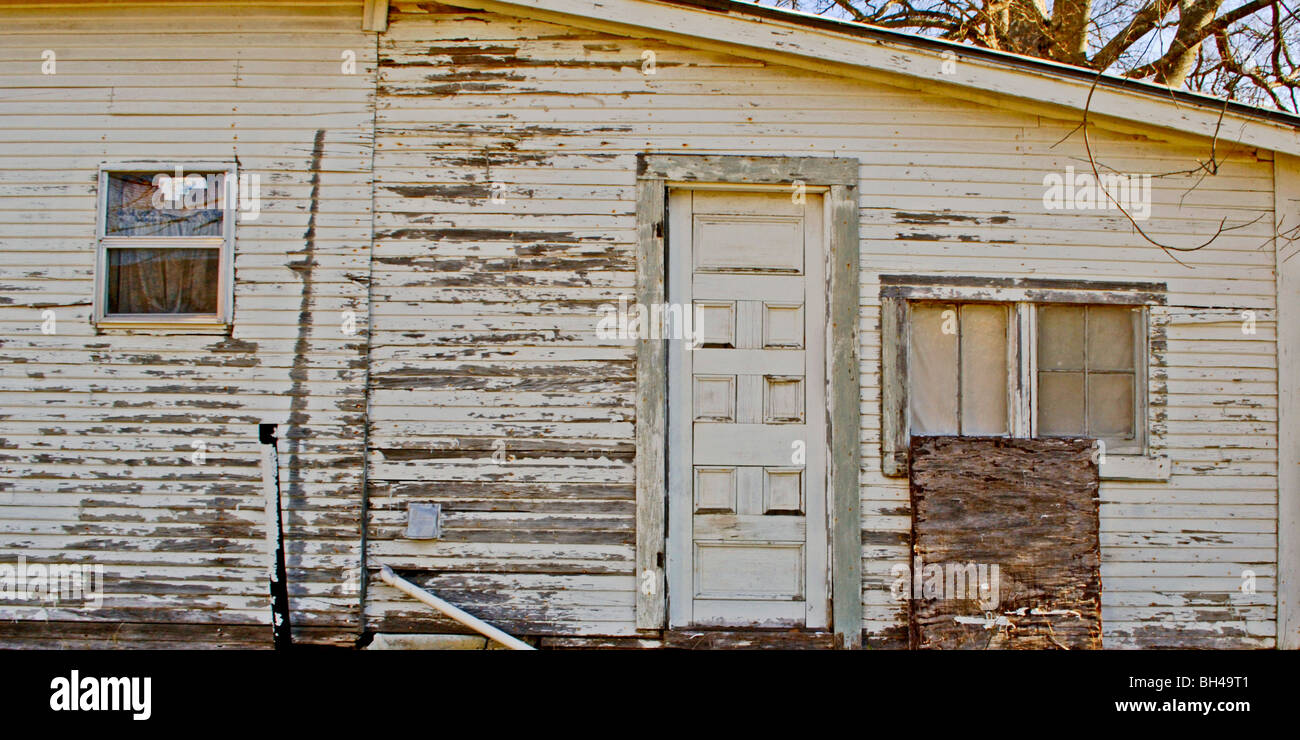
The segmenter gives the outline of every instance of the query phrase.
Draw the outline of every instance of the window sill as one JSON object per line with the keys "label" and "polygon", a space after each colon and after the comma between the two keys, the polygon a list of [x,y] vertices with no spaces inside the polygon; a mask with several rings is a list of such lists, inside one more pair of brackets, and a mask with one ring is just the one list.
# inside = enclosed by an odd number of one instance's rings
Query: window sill
{"label": "window sill", "polygon": [[99,334],[151,334],[172,335],[183,334],[226,335],[230,334],[230,325],[224,323],[205,321],[182,322],[174,321],[159,321],[113,320],[102,320],[95,325]]}
{"label": "window sill", "polygon": [[1124,455],[1107,454],[1104,463],[1099,464],[1099,475],[1102,480],[1143,481],[1168,481],[1171,474],[1171,464],[1168,456]]}

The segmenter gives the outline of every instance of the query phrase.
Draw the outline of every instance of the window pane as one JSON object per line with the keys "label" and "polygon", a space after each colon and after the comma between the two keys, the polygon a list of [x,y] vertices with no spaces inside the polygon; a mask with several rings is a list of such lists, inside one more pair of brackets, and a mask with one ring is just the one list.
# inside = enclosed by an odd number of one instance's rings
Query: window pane
{"label": "window pane", "polygon": [[219,237],[223,236],[222,186],[224,175],[188,175],[181,184],[174,179],[174,173],[120,172],[107,174],[105,235],[111,237],[185,237],[192,236]]}
{"label": "window pane", "polygon": [[1084,311],[1083,307],[1059,306],[1043,306],[1038,309],[1038,322],[1037,326],[1038,338],[1037,360],[1039,368],[1047,370],[1084,370]]}
{"label": "window pane", "polygon": [[958,434],[957,401],[958,374],[957,353],[957,317],[956,306],[936,304],[913,304],[911,308],[911,338],[908,373],[908,381],[911,412],[911,432],[916,435]]}
{"label": "window pane", "polygon": [[1007,310],[1001,305],[967,304],[961,307],[961,429],[963,435],[1001,435],[1007,433]]}
{"label": "window pane", "polygon": [[1084,373],[1040,372],[1039,376],[1038,393],[1038,430],[1040,435],[1060,435],[1086,436],[1084,413]]}
{"label": "window pane", "polygon": [[1128,374],[1109,373],[1097,374],[1090,373],[1088,377],[1088,411],[1090,436],[1101,438],[1131,438],[1133,434],[1134,408],[1133,393],[1133,376]]}
{"label": "window pane", "polygon": [[1123,307],[1090,307],[1088,311],[1087,326],[1088,366],[1089,371],[1104,370],[1132,370],[1134,366],[1134,310]]}
{"label": "window pane", "polygon": [[188,313],[217,314],[217,288],[219,281],[220,250],[216,248],[177,249],[125,249],[113,248],[108,250],[107,301],[109,314],[179,314]]}

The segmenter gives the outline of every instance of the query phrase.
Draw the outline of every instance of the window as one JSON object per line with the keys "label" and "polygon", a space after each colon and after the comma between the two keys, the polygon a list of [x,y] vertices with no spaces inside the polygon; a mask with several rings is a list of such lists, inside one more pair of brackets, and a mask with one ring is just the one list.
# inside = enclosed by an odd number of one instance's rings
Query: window
{"label": "window", "polygon": [[1137,377],[1137,340],[1142,322],[1140,308],[1103,306],[1048,305],[1037,307],[1037,429],[1040,436],[1088,437],[1104,440],[1109,451],[1131,450],[1140,453],[1142,418]]}
{"label": "window", "polygon": [[144,326],[219,327],[227,322],[230,311],[233,204],[226,187],[234,182],[233,169],[203,168],[196,171],[102,170],[100,176],[101,205],[95,316],[100,326]]}
{"label": "window", "polygon": [[[1163,303],[1163,292],[1149,292],[1149,284],[1107,284],[1115,287],[1061,289],[1058,281],[1009,281],[980,278],[977,287],[935,284],[935,278],[920,278],[915,285],[889,284],[893,276],[882,276],[882,467],[886,475],[906,475],[909,441],[912,436],[1082,437],[1101,440],[1103,453],[1125,459],[1103,471],[1106,477],[1143,479],[1167,477],[1167,458],[1150,458],[1151,465],[1135,463],[1137,456],[1146,457],[1151,444],[1147,432],[1147,306]],[[1041,289],[1026,289],[1026,282],[1043,284]]]}
{"label": "window", "polygon": [[1004,305],[971,303],[963,304],[917,303],[911,307],[911,338],[909,362],[911,394],[910,418],[912,433],[919,435],[955,435],[978,436],[1003,435],[1008,434],[1007,355],[1008,310]]}

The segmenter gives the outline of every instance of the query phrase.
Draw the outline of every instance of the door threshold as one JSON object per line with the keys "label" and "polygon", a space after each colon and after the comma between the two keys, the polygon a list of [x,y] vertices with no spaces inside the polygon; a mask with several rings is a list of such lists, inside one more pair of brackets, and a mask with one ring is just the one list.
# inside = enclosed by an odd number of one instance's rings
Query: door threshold
{"label": "door threshold", "polygon": [[816,631],[785,628],[765,629],[695,628],[666,629],[663,638],[663,647],[673,649],[714,649],[763,650],[767,649],[792,650],[834,649],[834,633],[829,631]]}

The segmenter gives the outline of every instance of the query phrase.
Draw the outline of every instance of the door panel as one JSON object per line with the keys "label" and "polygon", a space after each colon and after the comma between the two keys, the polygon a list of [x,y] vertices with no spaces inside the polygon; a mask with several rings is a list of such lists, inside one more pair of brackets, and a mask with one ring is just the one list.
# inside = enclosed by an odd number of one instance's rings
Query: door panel
{"label": "door panel", "polygon": [[669,198],[668,303],[694,306],[702,318],[703,342],[691,351],[683,341],[669,341],[668,581],[670,626],[769,627],[827,628],[829,602],[825,481],[825,245],[821,196],[809,194],[805,203],[793,203],[789,194],[673,190]]}

